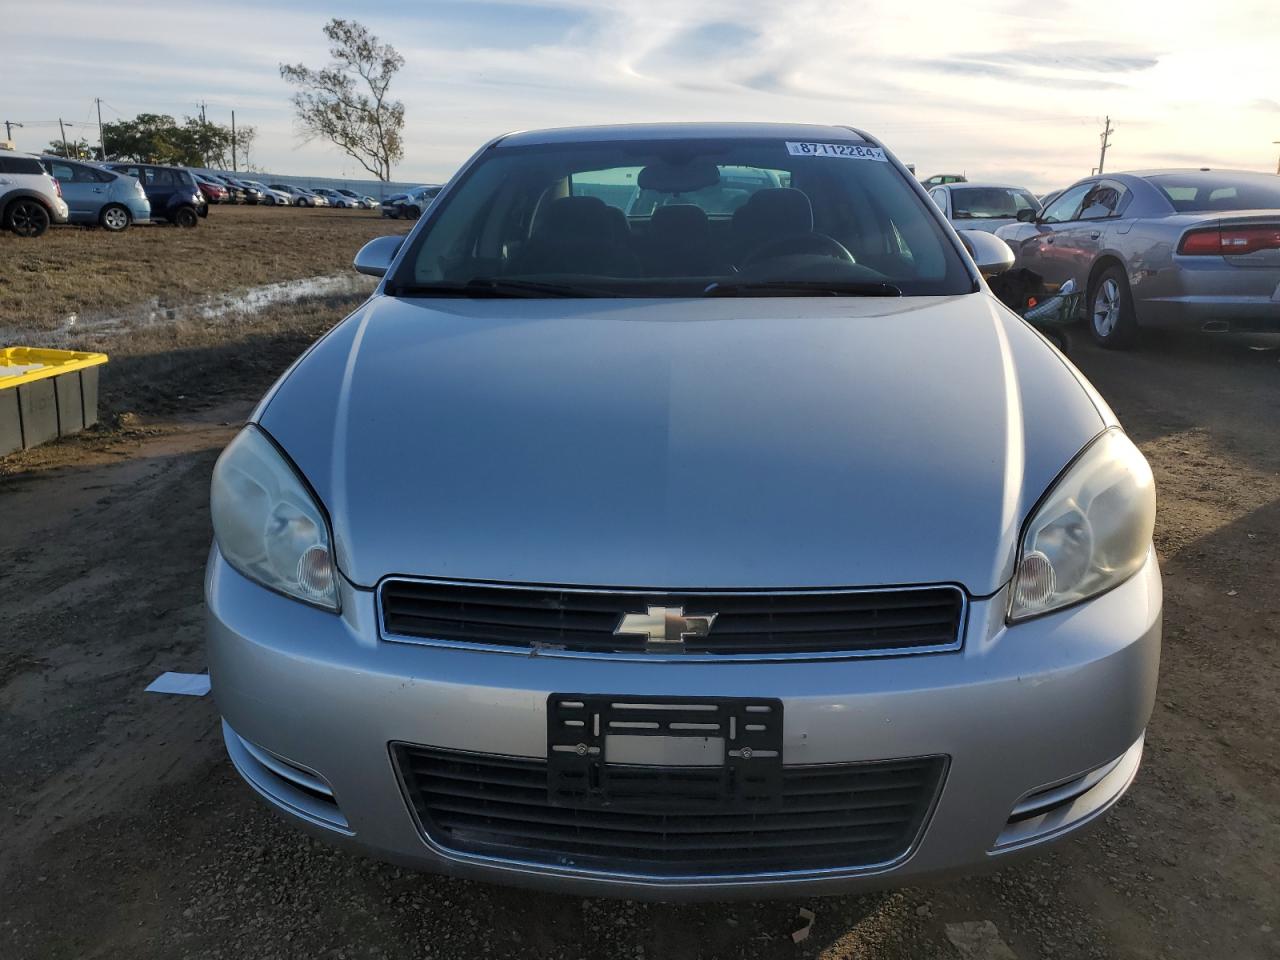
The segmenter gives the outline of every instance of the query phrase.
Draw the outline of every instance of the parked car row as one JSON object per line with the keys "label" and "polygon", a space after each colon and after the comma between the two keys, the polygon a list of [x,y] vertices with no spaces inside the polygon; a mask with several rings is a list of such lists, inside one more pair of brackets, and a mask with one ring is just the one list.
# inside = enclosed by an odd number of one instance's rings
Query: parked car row
{"label": "parked car row", "polygon": [[[261,181],[197,170],[196,175],[211,203],[242,203],[274,206],[331,207],[350,209],[372,209],[380,205],[375,198],[342,188],[307,188],[285,183],[266,184]],[[210,195],[220,190],[220,195]]]}
{"label": "parked car row", "polygon": [[371,209],[380,206],[378,200],[348,189],[306,188],[280,183],[271,184],[214,172],[160,164],[72,160],[53,155],[35,155],[0,148],[0,225],[22,237],[37,237],[51,225],[68,223],[99,227],[117,233],[134,224],[161,221],[188,228],[196,226],[215,204],[250,204]]}

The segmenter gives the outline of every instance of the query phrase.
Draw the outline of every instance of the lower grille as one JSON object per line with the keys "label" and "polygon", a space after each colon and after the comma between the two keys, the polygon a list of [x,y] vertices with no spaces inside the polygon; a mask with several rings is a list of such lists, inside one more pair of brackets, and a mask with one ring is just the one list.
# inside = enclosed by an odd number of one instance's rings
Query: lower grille
{"label": "lower grille", "polygon": [[[394,579],[382,583],[379,598],[384,633],[392,638],[415,638],[446,643],[594,654],[669,654],[751,658],[784,655],[836,656],[865,654],[929,652],[956,648],[960,642],[965,600],[959,588],[947,586],[868,590],[740,591],[659,591],[540,587],[500,584]],[[652,614],[656,610],[676,610],[693,618],[711,619],[704,631],[657,638],[640,633],[621,632],[624,616]]]}
{"label": "lower grille", "polygon": [[[687,779],[671,768],[649,768],[655,780],[662,778],[666,799],[665,811],[623,811],[552,804],[549,800],[547,766],[545,760],[453,751],[398,743],[393,748],[406,793],[428,838],[439,846],[456,852],[587,870],[661,876],[708,876],[868,867],[893,861],[910,851],[931,809],[945,771],[945,757],[783,767],[781,807],[764,812],[710,811],[700,802],[698,772],[690,769]],[[631,768],[634,776],[645,768]]]}

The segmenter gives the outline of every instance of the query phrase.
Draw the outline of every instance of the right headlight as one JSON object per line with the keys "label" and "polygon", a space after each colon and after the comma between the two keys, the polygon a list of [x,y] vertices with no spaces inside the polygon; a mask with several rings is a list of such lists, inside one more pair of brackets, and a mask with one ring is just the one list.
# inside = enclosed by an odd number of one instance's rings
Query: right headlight
{"label": "right headlight", "polygon": [[245,576],[273,590],[336,612],[339,607],[331,552],[331,538],[326,517],[311,492],[271,439],[257,427],[250,424],[227,446],[214,467],[211,489],[211,517],[218,548],[229,564]]}
{"label": "right headlight", "polygon": [[1143,566],[1152,540],[1155,512],[1155,493],[1152,473],[1143,455],[1122,431],[1113,427],[1094,440],[1057,481],[1026,524],[1020,546],[1011,594],[1009,621],[1022,620],[1088,599],[1123,582]]}

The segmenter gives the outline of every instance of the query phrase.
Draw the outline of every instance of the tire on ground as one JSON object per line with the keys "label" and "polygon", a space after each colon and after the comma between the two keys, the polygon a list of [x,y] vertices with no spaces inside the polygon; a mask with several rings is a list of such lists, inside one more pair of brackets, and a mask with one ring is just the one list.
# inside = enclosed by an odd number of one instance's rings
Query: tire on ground
{"label": "tire on ground", "polygon": [[18,236],[32,238],[42,235],[48,228],[51,222],[51,216],[43,204],[32,198],[23,197],[14,201],[9,207],[5,215],[5,226]]}
{"label": "tire on ground", "polygon": [[1087,310],[1087,319],[1091,335],[1098,344],[1109,349],[1125,349],[1134,346],[1137,342],[1139,330],[1134,309],[1133,300],[1125,270],[1119,264],[1108,267],[1095,278],[1089,290]]}
{"label": "tire on ground", "polygon": [[110,232],[121,232],[129,227],[132,222],[132,217],[127,208],[120,204],[109,204],[100,211],[99,224]]}

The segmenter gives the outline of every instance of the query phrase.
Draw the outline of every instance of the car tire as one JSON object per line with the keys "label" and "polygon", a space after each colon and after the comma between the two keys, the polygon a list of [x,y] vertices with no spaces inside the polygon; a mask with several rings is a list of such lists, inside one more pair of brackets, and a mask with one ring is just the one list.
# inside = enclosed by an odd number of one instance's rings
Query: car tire
{"label": "car tire", "polygon": [[113,233],[124,232],[132,223],[132,218],[127,208],[119,204],[109,204],[101,210],[99,217],[99,224],[105,229]]}
{"label": "car tire", "polygon": [[1089,294],[1088,309],[1088,320],[1090,332],[1096,342],[1107,349],[1127,349],[1135,345],[1138,337],[1138,327],[1135,315],[1132,296],[1124,269],[1116,264],[1106,269],[1096,277]]}
{"label": "car tire", "polygon": [[30,238],[40,237],[47,230],[51,222],[49,211],[36,199],[20,198],[9,206],[5,219],[5,226],[18,236]]}
{"label": "car tire", "polygon": [[193,207],[186,206],[178,209],[173,216],[173,223],[180,228],[189,229],[198,226],[198,215],[196,211]]}
{"label": "car tire", "polygon": [[416,205],[412,206],[404,207],[404,216],[409,219],[415,220],[421,217],[421,211]]}

